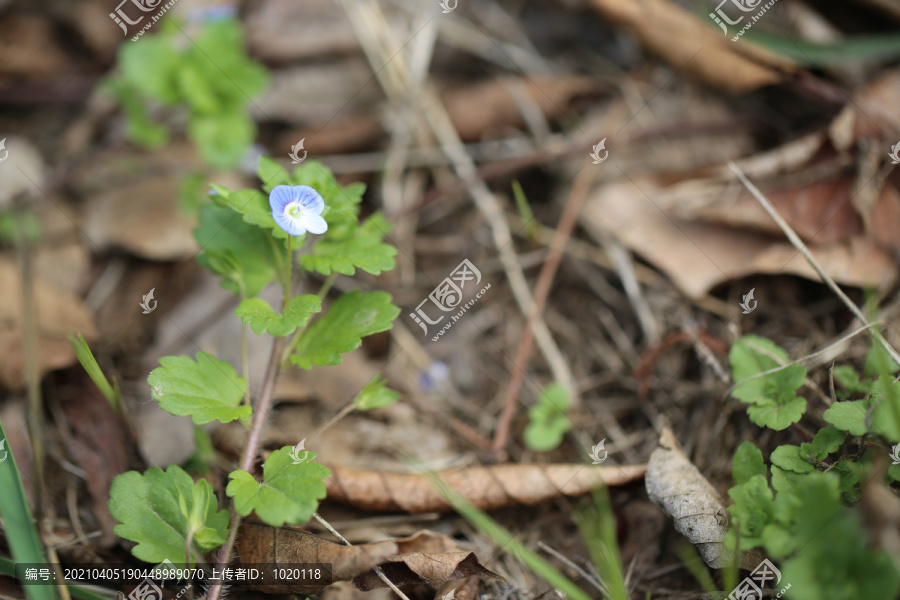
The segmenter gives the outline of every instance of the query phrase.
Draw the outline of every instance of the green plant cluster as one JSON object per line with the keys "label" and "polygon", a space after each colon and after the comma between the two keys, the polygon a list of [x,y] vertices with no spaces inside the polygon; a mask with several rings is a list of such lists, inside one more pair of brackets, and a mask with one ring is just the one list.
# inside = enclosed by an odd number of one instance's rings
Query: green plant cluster
{"label": "green plant cluster", "polygon": [[119,73],[105,81],[105,87],[120,102],[126,117],[126,135],[133,143],[155,150],[167,145],[170,135],[169,126],[159,122],[158,107],[171,109],[177,106],[186,108],[187,132],[205,161],[214,167],[223,168],[235,166],[256,137],[256,127],[247,110],[250,99],[264,89],[267,79],[267,70],[247,56],[244,46],[243,26],[235,19],[206,23],[189,39],[175,20],[165,19],[159,23],[159,32],[133,43],[121,44],[118,55]]}
{"label": "green plant cluster", "polygon": [[[829,426],[819,428],[809,443],[779,445],[771,454],[768,469],[760,450],[750,442],[743,442],[733,458],[734,485],[728,492],[734,504],[728,508],[733,526],[724,540],[729,549],[763,548],[769,557],[782,562],[783,581],[792,584],[787,598],[802,600],[892,600],[900,590],[900,572],[887,553],[870,543],[860,510],[852,505],[860,499],[863,485],[872,477],[895,481],[900,472],[877,470],[885,461],[875,461],[876,452],[888,453],[881,441],[900,442],[900,395],[891,375],[899,369],[876,340],[867,358],[862,376],[849,366],[835,367],[833,372],[841,401],[835,402],[821,416]],[[780,431],[804,418],[808,403],[796,394],[806,381],[806,367],[790,363],[786,352],[768,339],[748,334],[734,343],[730,356],[733,375],[738,384],[732,394],[749,405],[747,413],[755,424]]]}
{"label": "green plant cluster", "polygon": [[[385,219],[376,213],[361,223],[358,218],[363,185],[338,186],[328,170],[314,160],[299,167],[291,175],[264,157],[257,172],[267,193],[276,185],[311,185],[321,193],[326,207],[322,214],[329,227],[325,235],[290,237],[274,222],[266,195],[259,190],[234,191],[214,185],[210,201],[201,206],[195,236],[202,249],[198,261],[221,278],[221,285],[241,298],[235,314],[255,334],[287,338],[282,364],[294,363],[304,369],[342,363],[342,355],[359,347],[363,337],[389,329],[400,311],[384,291],[342,293],[325,311],[319,294],[291,295],[291,275],[295,267],[327,274],[334,272],[354,274],[358,268],[376,275],[393,268],[395,249],[381,241],[387,230]],[[204,555],[226,542],[230,524],[227,510],[221,509],[208,481],[196,481],[177,465],[162,470],[154,467],[143,473],[131,471],[115,478],[108,507],[120,524],[114,529],[119,536],[137,543],[132,554],[145,561],[202,562]],[[165,356],[148,377],[152,398],[169,414],[190,417],[197,426],[211,422],[247,421],[254,418],[245,378],[230,364],[204,351],[194,356]],[[309,520],[326,494],[323,479],[331,474],[310,451],[303,462],[292,461],[290,445],[271,453],[265,461],[261,481],[243,469],[230,472],[226,492],[239,516],[254,513],[271,526],[298,525]],[[352,409],[371,410],[392,404],[399,396],[377,377],[364,388],[352,404]],[[272,282],[280,284],[286,300],[280,312],[257,295]]]}

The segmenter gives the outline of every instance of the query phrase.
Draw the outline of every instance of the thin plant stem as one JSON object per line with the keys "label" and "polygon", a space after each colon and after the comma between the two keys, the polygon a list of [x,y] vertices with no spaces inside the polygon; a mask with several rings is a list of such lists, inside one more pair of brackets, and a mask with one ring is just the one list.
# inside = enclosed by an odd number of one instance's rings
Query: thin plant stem
{"label": "thin plant stem", "polygon": [[[242,374],[244,379],[248,384],[242,400],[243,404],[250,404],[249,380],[250,382],[249,369],[248,346],[247,325],[242,322],[241,329],[241,348]],[[241,290],[240,292],[241,302],[246,301],[246,292],[243,283],[240,284]]]}
{"label": "thin plant stem", "polygon": [[[280,362],[278,358],[281,354],[284,338],[279,337],[274,340],[270,354],[260,394],[255,407],[250,432],[239,463],[239,468],[244,471],[251,472],[262,440],[262,435],[269,412],[272,406],[277,375],[280,370]],[[241,519],[232,505],[232,518],[226,543],[220,548],[216,561],[218,568],[224,568],[230,560]],[[219,600],[222,590],[222,586],[220,582],[214,582],[209,590],[208,600]]]}
{"label": "thin plant stem", "polygon": [[292,244],[293,236],[289,235],[287,243],[287,263],[286,276],[284,284],[284,292],[282,310],[284,313],[290,300],[291,284],[293,267],[292,252]]}

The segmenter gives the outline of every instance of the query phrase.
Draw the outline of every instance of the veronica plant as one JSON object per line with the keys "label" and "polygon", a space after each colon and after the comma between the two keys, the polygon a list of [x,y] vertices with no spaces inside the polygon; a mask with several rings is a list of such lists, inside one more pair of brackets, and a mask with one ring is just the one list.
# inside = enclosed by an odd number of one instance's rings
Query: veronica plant
{"label": "veronica plant", "polygon": [[[131,550],[136,557],[149,562],[198,563],[210,552],[222,546],[219,559],[227,561],[240,518],[253,512],[270,526],[299,525],[310,519],[325,496],[324,478],[331,475],[311,451],[301,463],[292,458],[290,445],[271,453],[263,464],[261,481],[252,473],[261,433],[271,403],[275,377],[289,363],[307,369],[342,363],[342,355],[359,347],[363,337],[389,329],[400,311],[384,291],[353,291],[339,296],[326,311],[322,303],[337,273],[353,275],[358,268],[375,275],[395,267],[395,248],[382,242],[389,225],[378,212],[360,223],[358,213],[364,186],[357,184],[341,187],[321,164],[310,161],[289,174],[273,161],[262,158],[258,172],[264,188],[235,191],[212,185],[211,201],[201,206],[195,236],[202,249],[197,260],[221,278],[221,285],[241,298],[235,314],[242,321],[243,370],[208,353],[160,358],[160,366],[148,375],[152,398],[168,413],[191,418],[196,425],[237,420],[249,423],[250,432],[239,467],[228,475],[227,495],[233,503],[233,519],[219,502],[207,480],[195,481],[177,465],[122,474],[114,480],[108,509],[119,522],[115,533],[138,544]],[[254,334],[273,336],[273,352],[260,394],[251,402],[247,384],[246,347],[247,326]],[[293,294],[294,268],[327,276],[318,294]],[[397,394],[383,390],[384,381],[376,380],[359,395],[379,399],[353,407],[364,410],[382,407],[396,400]],[[272,282],[282,286],[283,301],[279,311],[257,295]]]}

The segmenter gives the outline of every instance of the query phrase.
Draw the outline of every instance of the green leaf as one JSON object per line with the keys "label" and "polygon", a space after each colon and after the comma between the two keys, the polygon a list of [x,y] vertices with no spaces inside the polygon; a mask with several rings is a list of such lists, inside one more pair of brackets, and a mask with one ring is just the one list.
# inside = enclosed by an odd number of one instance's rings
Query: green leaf
{"label": "green leaf", "polygon": [[[284,259],[271,235],[258,227],[244,222],[240,215],[229,209],[212,203],[202,205],[199,212],[199,225],[194,231],[195,239],[202,250],[198,257],[199,262],[214,273],[223,276],[222,287],[242,296],[254,297],[267,285],[278,278],[283,269]],[[214,191],[221,188],[213,185]]]}
{"label": "green leaf", "polygon": [[190,137],[197,145],[203,158],[214,167],[224,169],[233,167],[239,163],[244,153],[255,137],[257,127],[242,106],[228,112],[220,112],[210,115],[193,115],[188,126],[188,132]]}
{"label": "green leaf", "polygon": [[292,334],[297,328],[305,325],[313,313],[321,312],[321,302],[318,296],[311,294],[307,294],[291,298],[284,314],[276,312],[272,309],[268,302],[260,298],[254,298],[243,300],[235,311],[235,315],[239,317],[244,324],[249,324],[256,335],[261,335],[266,332],[273,336],[280,337]]}
{"label": "green leaf", "polygon": [[749,479],[746,483],[732,487],[729,491],[729,495],[735,503],[727,509],[737,522],[740,528],[742,548],[751,548],[761,545],[761,537],[764,527],[773,521],[774,513],[773,495],[764,476],[756,475]]}
{"label": "green leaf", "polygon": [[807,475],[788,470],[783,469],[773,464],[771,470],[772,477],[771,482],[772,487],[778,492],[782,492],[789,493],[794,491],[796,487]]}
{"label": "green leaf", "polygon": [[169,138],[169,130],[165,125],[153,122],[148,113],[143,101],[137,90],[123,81],[114,79],[108,79],[103,82],[103,89],[113,95],[122,106],[126,119],[126,136],[131,142],[146,148],[157,149],[167,145]]}
{"label": "green leaf", "polygon": [[800,455],[805,459],[811,456],[814,460],[823,461],[830,454],[837,451],[841,446],[846,438],[846,434],[833,427],[827,427],[820,430],[815,436],[812,443],[802,443],[800,447]]}
{"label": "green leaf", "polygon": [[775,372],[746,381],[741,381],[757,374],[780,366],[788,362],[787,353],[768,339],[757,336],[747,335],[736,341],[730,353],[730,359],[734,379],[740,383],[731,394],[743,402],[756,405],[748,408],[748,415],[754,423],[778,430],[784,429],[800,419],[806,408],[806,401],[794,394],[805,382],[806,370],[802,365],[792,365]]}
{"label": "green leaf", "polygon": [[380,375],[376,375],[360,392],[354,400],[353,405],[355,409],[365,411],[372,410],[389,406],[395,403],[400,398],[400,393],[392,389],[386,387],[387,382],[381,379]]}
{"label": "green leaf", "polygon": [[853,367],[846,365],[838,365],[833,368],[832,373],[835,380],[847,391],[853,393],[871,393],[872,382],[862,382],[858,373]]}
{"label": "green leaf", "polygon": [[873,336],[872,341],[872,346],[867,354],[864,366],[864,374],[875,377],[883,375],[889,375],[894,373],[900,368],[880,343]]}
{"label": "green leaf", "polygon": [[315,457],[315,453],[309,453],[309,459],[296,465],[290,455],[293,450],[289,445],[271,453],[264,463],[264,481],[260,484],[247,471],[237,470],[229,475],[230,481],[225,492],[233,498],[235,508],[240,515],[245,516],[252,511],[265,522],[274,527],[280,527],[287,523],[293,525],[302,524],[309,520],[317,509],[319,500],[325,498],[326,492],[323,479],[332,475],[325,466],[311,462]]}
{"label": "green leaf", "polygon": [[131,551],[137,558],[149,562],[157,563],[167,560],[176,563],[184,563],[188,535],[191,528],[195,529],[191,551],[194,560],[202,561],[202,554],[226,542],[229,519],[227,511],[219,511],[217,501],[211,485],[205,479],[195,483],[179,466],[172,465],[165,472],[154,466],[142,475],[134,470],[115,477],[111,487],[109,505],[110,514],[121,523],[113,529],[122,538],[138,543]]}
{"label": "green leaf", "polygon": [[214,115],[223,108],[213,89],[208,84],[204,72],[191,62],[185,62],[175,73],[176,82],[181,96],[186,100],[191,110],[206,115]]}
{"label": "green leaf", "polygon": [[867,428],[865,418],[875,400],[871,399],[838,402],[834,403],[824,412],[823,417],[825,421],[833,425],[838,429],[857,436],[863,435],[867,432]]}
{"label": "green leaf", "polygon": [[759,402],[755,406],[748,407],[747,412],[751,421],[760,426],[766,426],[775,430],[782,430],[799,421],[806,409],[806,399],[795,397],[779,405],[773,404],[767,401]]}
{"label": "green leaf", "polygon": [[263,155],[258,162],[257,175],[262,182],[267,193],[270,193],[273,188],[278,185],[294,185],[290,174],[277,162]]}
{"label": "green leaf", "polygon": [[113,409],[114,411],[119,412],[120,408],[121,393],[118,384],[114,379],[111,385],[99,366],[83,336],[79,333],[77,338],[72,335],[68,335],[68,340],[74,351],[78,360],[98,389]]}
{"label": "green leaf", "polygon": [[195,424],[203,424],[215,420],[226,423],[236,419],[245,421],[251,416],[251,406],[239,405],[247,389],[246,380],[238,375],[230,364],[204,352],[198,352],[196,363],[189,356],[171,356],[161,358],[159,362],[162,366],[153,370],[148,377],[152,398],[158,401],[162,409],[177,416],[191,415]]}
{"label": "green leaf", "polygon": [[230,194],[222,198],[222,202],[235,212],[240,214],[245,222],[270,230],[272,234],[282,233],[279,237],[286,239],[288,235],[275,223],[268,198],[257,189],[245,189]]}
{"label": "green leaf", "polygon": [[801,456],[801,447],[793,445],[781,445],[774,450],[771,455],[771,460],[772,464],[785,470],[797,473],[807,473],[815,469],[812,464]]}
{"label": "green leaf", "polygon": [[[343,187],[338,184],[332,172],[318,161],[306,161],[295,169],[291,178],[293,185],[307,185],[314,188],[323,198],[326,207],[322,214],[329,226],[329,230],[348,223],[356,224],[358,220],[359,207],[365,187],[362,183],[354,183]],[[267,184],[264,188],[268,193],[272,189]]]}
{"label": "green leaf", "polygon": [[765,476],[767,471],[763,459],[761,451],[751,442],[745,440],[738,448],[733,459],[733,466],[732,475],[737,485],[745,483],[754,476],[759,475]]}
{"label": "green leaf", "polygon": [[383,271],[392,270],[395,266],[394,256],[397,251],[395,247],[380,242],[390,229],[390,225],[380,213],[376,213],[359,226],[336,226],[329,229],[324,238],[316,244],[311,254],[301,256],[300,263],[305,269],[316,271],[324,275],[330,275],[333,271],[346,275],[354,275],[357,268],[377,276]]}
{"label": "green leaf", "polygon": [[799,551],[782,564],[783,581],[791,583],[790,598],[801,600],[841,600],[845,598],[863,598],[877,600],[893,600],[900,588],[900,576],[883,551],[870,548],[867,542],[868,535],[862,521],[860,511],[843,507],[836,477],[831,473],[814,472],[804,477],[795,492],[801,506],[789,528],[791,536],[799,542]]}
{"label": "green leaf", "polygon": [[893,443],[900,442],[900,389],[891,376],[886,374],[880,375],[873,388],[873,397],[877,398],[870,422],[870,430],[874,433],[881,435]]}
{"label": "green leaf", "polygon": [[168,105],[175,104],[180,98],[175,78],[180,66],[180,55],[162,36],[152,36],[141,40],[138,44],[122,44],[119,48],[118,58],[123,82],[140,93]]}
{"label": "green leaf", "polygon": [[321,366],[341,364],[342,360],[340,355],[351,351],[360,346],[362,337],[390,329],[392,321],[399,315],[400,309],[391,303],[391,295],[383,291],[369,292],[354,291],[345,294],[332,304],[328,312],[310,325],[303,334],[291,358],[291,362],[305,369],[311,368],[313,364]]}
{"label": "green leaf", "polygon": [[565,388],[557,383],[551,383],[544,388],[540,394],[538,403],[529,409],[530,421],[524,432],[524,442],[534,451],[545,452],[553,450],[562,442],[564,435],[571,427],[571,421],[566,415],[571,403]]}

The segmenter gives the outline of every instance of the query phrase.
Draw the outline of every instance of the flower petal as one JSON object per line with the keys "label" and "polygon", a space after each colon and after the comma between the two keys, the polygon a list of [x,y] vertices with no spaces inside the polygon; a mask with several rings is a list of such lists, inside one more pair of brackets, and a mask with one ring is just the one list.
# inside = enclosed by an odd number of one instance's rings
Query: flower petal
{"label": "flower petal", "polygon": [[290,216],[284,211],[273,211],[273,218],[278,226],[290,235],[295,236],[303,235],[306,231],[305,227],[303,227],[301,219],[295,218]]}
{"label": "flower petal", "polygon": [[296,192],[292,186],[282,185],[277,185],[271,190],[269,197],[270,206],[273,212],[273,217],[275,217],[275,213],[283,213],[285,206],[290,202],[296,198]]}
{"label": "flower petal", "polygon": [[319,216],[323,211],[325,206],[322,196],[313,188],[309,186],[302,185],[294,187],[294,190],[299,198],[301,204],[305,211]]}
{"label": "flower petal", "polygon": [[311,233],[316,234],[322,234],[326,232],[328,228],[328,226],[324,218],[316,214],[312,214],[306,213],[301,218],[302,225]]}

